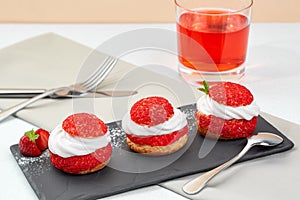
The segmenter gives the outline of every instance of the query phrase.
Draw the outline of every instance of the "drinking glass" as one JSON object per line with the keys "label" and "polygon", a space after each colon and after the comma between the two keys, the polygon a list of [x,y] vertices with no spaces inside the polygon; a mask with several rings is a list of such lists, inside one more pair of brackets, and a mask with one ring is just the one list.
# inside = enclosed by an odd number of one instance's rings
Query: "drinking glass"
{"label": "drinking glass", "polygon": [[251,18],[251,9],[253,2],[252,0],[174,0],[176,5],[176,14],[177,34],[178,46],[179,72],[181,76],[189,82],[196,85],[201,84],[203,80],[210,82],[214,82],[227,80],[238,81],[244,75],[245,69],[245,63],[247,51],[249,30]]}

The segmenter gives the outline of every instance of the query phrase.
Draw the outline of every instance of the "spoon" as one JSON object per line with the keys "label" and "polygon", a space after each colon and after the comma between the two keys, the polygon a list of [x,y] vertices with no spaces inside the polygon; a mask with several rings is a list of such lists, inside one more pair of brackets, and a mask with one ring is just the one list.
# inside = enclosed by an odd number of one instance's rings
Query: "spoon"
{"label": "spoon", "polygon": [[249,150],[254,146],[258,145],[265,146],[274,146],[279,144],[283,142],[283,140],[280,136],[270,133],[264,132],[262,132],[247,138],[247,142],[246,146],[242,149],[240,153],[238,154],[230,160],[214,169],[207,172],[196,178],[191,180],[185,184],[182,188],[183,191],[188,194],[195,194],[201,191],[212,178],[220,172],[230,166],[237,161]]}

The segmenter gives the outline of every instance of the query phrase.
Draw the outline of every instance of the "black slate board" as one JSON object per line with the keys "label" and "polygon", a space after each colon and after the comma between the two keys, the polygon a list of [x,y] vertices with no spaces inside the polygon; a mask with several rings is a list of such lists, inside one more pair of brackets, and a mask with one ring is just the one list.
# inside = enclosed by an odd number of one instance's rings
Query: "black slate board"
{"label": "black slate board", "polygon": [[[60,199],[64,200],[73,199],[95,199],[123,192],[142,187],[157,184],[161,182],[211,169],[225,162],[237,154],[243,148],[246,143],[246,139],[242,139],[229,141],[218,141],[207,139],[197,134],[194,118],[195,105],[188,105],[180,108],[187,116],[189,124],[189,140],[185,148],[171,155],[158,157],[153,157],[141,155],[130,151],[124,142],[125,138],[124,133],[120,128],[122,122],[115,122],[108,124],[111,131],[112,141],[114,149],[112,158],[110,164],[98,172],[86,175],[72,175],[64,173],[54,168],[49,161],[49,154],[47,150],[39,157],[24,157],[20,154],[19,149],[17,144],[11,146],[11,151],[17,162],[39,199]],[[253,159],[289,150],[295,145],[292,142],[263,118],[260,115],[255,132],[264,131],[272,132],[284,138],[284,142],[275,147],[253,147],[239,162]]]}

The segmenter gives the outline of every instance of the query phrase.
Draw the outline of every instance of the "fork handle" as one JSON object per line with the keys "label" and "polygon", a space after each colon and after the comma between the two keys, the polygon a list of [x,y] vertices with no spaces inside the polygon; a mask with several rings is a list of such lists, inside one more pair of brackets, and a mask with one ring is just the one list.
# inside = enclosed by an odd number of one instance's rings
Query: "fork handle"
{"label": "fork handle", "polygon": [[3,98],[29,98],[40,94],[45,92],[47,90],[45,89],[32,89],[10,88],[0,88],[0,97]]}
{"label": "fork handle", "polygon": [[0,112],[0,121],[4,120],[4,119],[13,114],[24,108],[29,105],[37,101],[38,100],[48,96],[56,92],[65,89],[63,88],[55,88],[57,89],[53,89],[47,90],[43,93],[35,96],[16,105],[4,110]]}

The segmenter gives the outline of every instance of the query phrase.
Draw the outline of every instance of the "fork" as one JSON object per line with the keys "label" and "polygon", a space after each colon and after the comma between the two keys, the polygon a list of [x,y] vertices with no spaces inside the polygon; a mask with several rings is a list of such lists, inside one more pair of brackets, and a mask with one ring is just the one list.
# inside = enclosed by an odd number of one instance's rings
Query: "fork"
{"label": "fork", "polygon": [[107,56],[103,62],[94,72],[89,75],[87,79],[79,83],[76,83],[69,86],[55,88],[47,90],[43,93],[35,96],[16,105],[4,110],[0,113],[0,121],[4,120],[6,118],[38,100],[48,96],[50,96],[56,93],[68,93],[71,91],[79,92],[80,93],[84,93],[92,90],[96,88],[105,78],[113,68],[117,61],[117,58],[115,58],[111,56]]}

